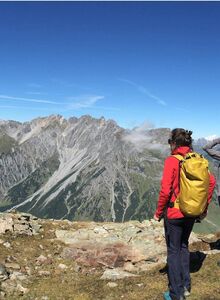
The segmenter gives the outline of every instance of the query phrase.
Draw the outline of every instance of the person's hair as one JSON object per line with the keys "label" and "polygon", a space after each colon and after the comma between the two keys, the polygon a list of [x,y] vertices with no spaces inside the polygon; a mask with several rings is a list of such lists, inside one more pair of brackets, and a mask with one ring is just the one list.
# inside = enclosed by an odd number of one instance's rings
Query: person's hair
{"label": "person's hair", "polygon": [[191,135],[192,135],[192,131],[186,130],[182,128],[176,128],[171,131],[171,138],[169,139],[169,143],[174,142],[176,143],[176,147],[183,146],[190,146],[188,147],[192,148],[192,140],[193,142]]}

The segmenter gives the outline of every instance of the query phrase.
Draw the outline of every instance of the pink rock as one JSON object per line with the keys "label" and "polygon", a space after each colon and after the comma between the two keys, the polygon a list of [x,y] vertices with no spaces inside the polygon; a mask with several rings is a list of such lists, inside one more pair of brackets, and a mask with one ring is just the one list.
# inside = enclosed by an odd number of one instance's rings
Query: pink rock
{"label": "pink rock", "polygon": [[126,244],[120,243],[116,243],[111,245],[102,245],[98,244],[94,245],[89,244],[85,245],[72,245],[71,247],[65,248],[62,254],[62,257],[76,260],[76,262],[84,265],[93,267],[98,266],[103,266],[112,268],[115,267],[119,267],[123,266],[125,262],[128,258],[132,256],[132,248]]}

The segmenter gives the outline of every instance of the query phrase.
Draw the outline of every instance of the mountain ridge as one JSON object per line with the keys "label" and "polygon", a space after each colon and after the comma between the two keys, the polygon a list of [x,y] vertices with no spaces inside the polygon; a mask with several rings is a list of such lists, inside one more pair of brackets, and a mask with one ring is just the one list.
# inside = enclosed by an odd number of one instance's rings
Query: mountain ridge
{"label": "mountain ridge", "polygon": [[0,206],[1,210],[12,209],[29,212],[39,217],[60,219],[105,221],[122,222],[135,219],[140,220],[148,219],[152,217],[155,209],[159,190],[164,158],[168,155],[169,149],[167,142],[170,132],[170,128],[159,128],[155,129],[142,127],[131,130],[120,128],[114,120],[96,119],[87,115],[79,118],[73,117],[66,119],[59,115],[52,115],[48,117],[37,118],[29,122],[0,121],[0,150],[1,150],[1,136],[4,136],[4,140],[9,141],[4,151],[0,151]]}

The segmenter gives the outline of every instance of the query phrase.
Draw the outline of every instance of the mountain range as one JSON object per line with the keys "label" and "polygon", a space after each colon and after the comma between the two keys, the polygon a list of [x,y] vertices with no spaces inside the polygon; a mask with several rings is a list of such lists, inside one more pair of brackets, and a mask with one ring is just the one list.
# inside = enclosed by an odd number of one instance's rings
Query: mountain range
{"label": "mountain range", "polygon": [[[114,120],[96,119],[87,115],[79,118],[73,117],[66,119],[59,115],[52,115],[47,117],[38,118],[31,121],[22,123],[15,121],[0,121],[0,207],[1,211],[17,209],[15,210],[29,212],[39,217],[44,218],[122,222],[134,219],[142,220],[152,218],[155,209],[159,191],[164,159],[169,153],[167,142],[170,132],[170,128],[161,128],[153,129],[141,127],[130,130],[119,127]],[[201,139],[195,144],[195,148],[201,151],[201,145],[206,143],[206,139]],[[215,166],[211,162],[211,166],[215,171]]]}

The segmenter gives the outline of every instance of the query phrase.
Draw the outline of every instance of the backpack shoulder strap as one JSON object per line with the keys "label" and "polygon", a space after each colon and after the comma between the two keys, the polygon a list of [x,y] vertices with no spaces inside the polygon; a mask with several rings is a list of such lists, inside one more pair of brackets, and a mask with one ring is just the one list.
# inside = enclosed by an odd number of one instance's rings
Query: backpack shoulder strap
{"label": "backpack shoulder strap", "polygon": [[[171,194],[170,196],[170,200],[173,193],[175,197],[176,198],[174,202],[171,203],[169,199],[169,201],[168,206],[170,207],[174,207],[179,209],[178,198],[173,187],[172,188]],[[174,154],[176,155],[170,155],[175,158],[179,161],[179,168],[178,172],[179,182],[179,189],[180,187],[180,171],[181,165],[184,160],[184,157],[183,156],[179,154]]]}
{"label": "backpack shoulder strap", "polygon": [[198,154],[197,152],[189,152],[185,154],[185,156],[180,155],[180,154],[173,155],[171,156],[176,157],[179,161],[183,161],[192,157],[199,157],[197,156],[203,157],[202,154]]}
{"label": "backpack shoulder strap", "polygon": [[183,156],[179,154],[174,154],[176,155],[171,155],[180,161],[183,161],[184,159],[184,157]]}

